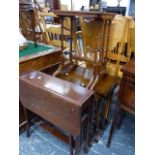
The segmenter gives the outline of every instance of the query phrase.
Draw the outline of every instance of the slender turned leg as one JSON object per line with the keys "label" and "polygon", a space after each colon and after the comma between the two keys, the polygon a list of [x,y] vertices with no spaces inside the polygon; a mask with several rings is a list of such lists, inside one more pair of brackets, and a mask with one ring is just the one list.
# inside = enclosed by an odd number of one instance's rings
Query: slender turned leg
{"label": "slender turned leg", "polygon": [[27,113],[29,113],[27,109],[24,107],[24,111],[27,123],[26,130],[27,137],[30,137],[30,131],[29,133],[30,123],[29,114]]}
{"label": "slender turned leg", "polygon": [[109,114],[111,106],[111,102],[113,94],[113,92],[111,92],[111,94],[110,92],[106,98],[106,103],[104,115],[105,122],[106,124],[109,120]]}
{"label": "slender turned leg", "polygon": [[69,138],[69,143],[70,151],[70,155],[73,155],[73,136],[70,135]]}
{"label": "slender turned leg", "polygon": [[80,137],[76,137],[75,144],[75,155],[79,155],[80,143]]}
{"label": "slender turned leg", "polygon": [[32,24],[31,22],[33,33],[33,39],[35,46],[36,48],[37,46],[37,45],[36,41],[37,43],[36,34],[35,28],[36,24],[35,14],[34,10],[31,10],[31,16],[32,22],[31,20]]}
{"label": "slender turned leg", "polygon": [[88,153],[89,149],[89,147],[91,139],[90,140],[91,135],[92,123],[93,113],[92,109],[93,111],[93,102],[94,98],[92,98],[92,99],[89,103],[89,108],[88,117],[86,121],[87,121],[86,124],[86,140],[84,150],[85,153]]}
{"label": "slender turned leg", "polygon": [[118,102],[116,105],[114,114],[112,123],[109,136],[107,144],[107,147],[109,147],[111,143],[113,133],[115,128],[117,124],[118,116],[119,107]]}

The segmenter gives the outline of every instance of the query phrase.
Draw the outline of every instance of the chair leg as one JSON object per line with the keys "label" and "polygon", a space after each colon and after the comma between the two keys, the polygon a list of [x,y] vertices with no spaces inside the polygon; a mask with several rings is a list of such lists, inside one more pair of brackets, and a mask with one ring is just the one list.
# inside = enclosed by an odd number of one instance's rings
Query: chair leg
{"label": "chair leg", "polygon": [[104,113],[104,118],[107,123],[109,120],[109,114],[111,106],[111,102],[113,94],[113,92],[111,92],[111,94],[110,92],[106,98],[106,105]]}
{"label": "chair leg", "polygon": [[30,131],[29,133],[30,125],[30,121],[29,114],[28,110],[24,107],[24,111],[27,123],[26,127],[26,131],[27,137],[30,137]]}
{"label": "chair leg", "polygon": [[112,123],[109,136],[108,138],[107,147],[109,147],[111,143],[113,133],[117,124],[118,116],[119,106],[117,102],[114,114]]}

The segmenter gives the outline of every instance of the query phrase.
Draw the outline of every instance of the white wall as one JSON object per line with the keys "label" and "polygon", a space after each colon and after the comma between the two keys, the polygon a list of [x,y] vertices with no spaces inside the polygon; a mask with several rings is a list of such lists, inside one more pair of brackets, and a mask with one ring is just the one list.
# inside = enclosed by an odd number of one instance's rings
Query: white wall
{"label": "white wall", "polygon": [[[89,8],[89,0],[72,0],[73,7],[72,5],[73,9],[74,10],[80,10],[82,6],[85,6]],[[61,4],[65,4],[68,5],[68,9],[71,10],[71,0],[61,0]]]}
{"label": "white wall", "polygon": [[64,4],[68,6],[68,10],[71,10],[71,0],[61,0],[61,4]]}
{"label": "white wall", "polygon": [[[72,0],[73,6],[73,10],[81,10],[79,9],[83,6],[87,6],[85,7],[89,8],[89,1],[91,0]],[[120,5],[120,6],[124,6],[127,7],[127,12],[128,12],[130,1],[131,0],[121,0]],[[107,5],[110,6],[117,6],[118,3],[117,0],[107,0]],[[64,4],[68,5],[68,9],[71,10],[71,0],[61,0],[61,4]]]}
{"label": "white wall", "polygon": [[[117,0],[107,0],[107,5],[110,6],[117,6],[118,3]],[[120,6],[124,6],[127,7],[130,0],[121,0],[120,5]]]}
{"label": "white wall", "polygon": [[89,1],[91,0],[72,0],[73,2],[73,10],[80,10],[82,6],[84,6],[89,9]]}

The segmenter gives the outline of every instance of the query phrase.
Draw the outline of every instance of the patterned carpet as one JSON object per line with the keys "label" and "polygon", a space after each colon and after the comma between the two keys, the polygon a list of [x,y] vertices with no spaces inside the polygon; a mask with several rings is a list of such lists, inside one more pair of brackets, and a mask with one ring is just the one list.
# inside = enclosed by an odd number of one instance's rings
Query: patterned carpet
{"label": "patterned carpet", "polygon": [[[42,128],[37,124],[34,124],[31,128],[31,135],[28,139],[25,132],[21,134],[20,133],[19,142],[20,142],[19,149],[20,155],[69,155],[69,149],[68,144],[53,135]],[[134,118],[131,116],[127,115],[124,119],[123,124],[122,122],[121,128],[114,133],[112,141],[110,148],[107,148],[106,145],[108,137],[111,124],[107,127],[102,137],[98,143],[93,144],[93,145],[87,154],[88,155],[134,155],[135,153],[135,125]],[[80,155],[87,155],[83,152],[81,152]]]}

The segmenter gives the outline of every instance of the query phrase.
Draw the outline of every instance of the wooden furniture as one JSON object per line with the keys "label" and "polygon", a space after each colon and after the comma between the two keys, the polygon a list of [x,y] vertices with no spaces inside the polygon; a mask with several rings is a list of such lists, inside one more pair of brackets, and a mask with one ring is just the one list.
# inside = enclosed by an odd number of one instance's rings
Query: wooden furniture
{"label": "wooden furniture", "polygon": [[[61,47],[61,25],[57,23],[56,25],[56,23],[52,23],[52,20],[50,24],[47,24],[45,20],[46,17],[57,18],[58,18],[55,14],[51,12],[52,13],[45,13],[42,12],[38,13],[38,14],[41,19],[41,21],[43,25],[43,31],[45,34],[45,39],[47,43],[47,44],[59,47]],[[63,40],[64,48],[69,48],[69,44],[66,41],[64,37]],[[64,36],[70,36],[70,32],[68,30],[64,29],[63,32],[64,30]]]}
{"label": "wooden furniture", "polygon": [[[109,42],[107,60],[106,69],[109,74],[113,76],[117,76],[121,78],[122,77],[122,73],[121,69],[122,65],[123,65],[130,61],[131,56],[133,51],[134,51],[134,22],[131,18],[122,16],[120,15],[116,15],[112,21],[110,31],[109,38]],[[80,18],[81,31],[76,32],[75,41],[75,49],[77,49],[77,54],[86,56],[86,53],[89,57],[93,58],[94,56],[92,50],[93,49],[94,49],[97,45],[100,49],[102,45],[99,39],[98,40],[96,36],[96,41],[94,41],[93,37],[96,30],[101,34],[101,24],[97,20],[98,24],[94,22],[97,22],[95,21],[90,21],[86,20],[81,17]],[[80,39],[82,39],[82,44],[80,40]],[[85,64],[88,66],[88,63]],[[95,43],[98,42],[98,44]]]}
{"label": "wooden furniture", "polygon": [[[107,13],[95,12],[81,11],[83,12],[75,11],[55,11],[55,14],[60,18],[63,28],[63,20],[65,17],[69,17],[71,21],[71,37],[69,57],[68,60],[64,59],[63,54],[61,54],[61,62],[59,68],[55,71],[53,75],[60,78],[82,86],[94,91],[95,91],[95,97],[93,113],[93,127],[91,130],[91,135],[89,141],[90,146],[92,141],[97,138],[100,130],[100,135],[103,131],[103,128],[108,121],[108,116],[111,98],[115,87],[117,84],[117,78],[108,75],[105,70],[107,60],[107,56],[109,40],[109,33],[112,19],[114,18],[115,14]],[[75,16],[79,16],[93,21],[89,26],[90,28],[92,23],[93,31],[87,31],[87,35],[92,34],[88,37],[91,40],[89,44],[91,52],[87,50],[85,55],[80,54],[76,51],[74,51],[72,47],[72,43],[75,32],[74,26],[75,26],[74,22]],[[84,62],[90,65],[85,67],[78,64],[78,62]],[[88,53],[93,52],[92,53],[93,57],[89,57]],[[61,47],[63,50],[63,41]],[[63,29],[62,31],[62,37],[63,35]],[[106,35],[103,34],[106,32]]]}
{"label": "wooden furniture", "polygon": [[[131,24],[133,29],[134,22],[131,18],[122,16],[120,15],[118,15],[113,19],[111,28],[110,33],[109,49],[108,54],[107,70],[110,75],[115,75],[121,78],[122,77],[122,73],[121,69],[122,65],[123,65],[130,61],[131,57],[132,51],[131,36],[133,39],[134,35],[132,32],[132,37],[130,33],[131,26]],[[132,42],[133,44],[133,41]]]}
{"label": "wooden furniture", "polygon": [[59,10],[60,10],[60,0],[47,0],[49,3],[50,7],[50,11]]}
{"label": "wooden furniture", "polygon": [[[112,136],[115,128],[118,122],[118,119],[122,111],[132,113],[130,114],[135,115],[135,62],[131,60],[130,62],[123,67],[123,77],[120,86],[120,88],[117,102],[116,104],[114,113],[113,118],[112,125],[111,127],[109,136],[107,146],[109,147],[111,143]],[[121,122],[121,119],[120,120]],[[119,123],[120,125],[120,122]]]}
{"label": "wooden furniture", "polygon": [[80,145],[84,145],[85,148],[87,145],[89,134],[91,115],[93,91],[87,89],[82,87],[60,79],[53,77],[41,72],[31,72],[20,77],[20,100],[24,107],[25,112],[27,121],[27,136],[29,137],[30,120],[28,116],[28,111],[31,111],[66,132],[70,139],[70,155],[73,155],[73,146],[75,141],[75,155],[79,154]]}
{"label": "wooden furniture", "polygon": [[[106,43],[102,44],[102,42],[100,38],[103,38],[104,34],[107,33],[106,27],[104,30],[105,32],[103,33],[102,21],[96,20],[98,21],[92,20],[84,19],[84,17],[80,17],[81,27],[81,32],[76,33],[78,36],[79,34],[82,36],[83,46],[83,50],[79,48],[81,48],[81,45],[74,49],[77,49],[75,56],[83,57],[88,59],[92,61],[93,62],[95,54],[94,49],[98,48],[98,52],[103,47],[105,47],[105,51],[107,50],[108,52],[107,57],[106,69],[110,75],[104,75],[103,77],[99,77],[96,82],[90,89],[94,90],[98,96],[96,102],[96,109],[103,109],[104,111],[102,114],[98,112],[94,114],[96,118],[96,122],[95,125],[98,130],[99,126],[104,126],[104,122],[108,122],[108,116],[110,105],[112,94],[117,82],[120,81],[116,78],[118,77],[122,77],[122,72],[120,72],[120,70],[121,66],[129,61],[130,61],[131,52],[125,51],[125,49],[124,44],[128,42],[127,38],[129,23],[130,19],[127,18],[119,15],[120,16],[115,16],[113,20],[112,21],[109,38],[109,46],[108,50],[106,48]],[[57,76],[58,77],[69,81],[80,85],[86,87],[93,76],[93,66],[90,62],[86,62],[86,67],[72,65],[62,70]],[[98,100],[102,100],[101,104]],[[74,56],[73,54],[73,58],[74,60]]]}
{"label": "wooden furniture", "polygon": [[[59,0],[46,0],[49,2],[50,12],[53,12],[55,10],[60,10],[60,5],[61,1]],[[59,19],[55,18],[54,21],[54,22],[59,23]]]}
{"label": "wooden furniture", "polygon": [[53,46],[49,46],[44,44],[38,43],[38,47],[34,48],[33,46],[34,44],[33,42],[29,42],[29,44],[27,48],[23,50],[20,50],[19,53],[20,58],[19,59],[19,73],[21,74],[25,72],[36,70],[39,70],[60,62],[60,57],[61,49]]}
{"label": "wooden furniture", "polygon": [[[23,50],[19,51],[19,57],[20,55],[19,62],[19,73],[20,75],[24,73],[25,72],[27,72],[35,70],[40,70],[55,64],[60,63],[60,57],[61,49],[59,48],[54,47],[45,45],[46,44],[36,44],[39,46],[35,47],[34,48],[34,43],[30,42],[29,43],[29,47]],[[25,116],[23,110],[23,108],[21,104],[19,104],[19,123],[20,128],[24,126],[23,125],[27,124],[26,123]]]}
{"label": "wooden furniture", "polygon": [[135,53],[135,22],[131,22],[130,25],[128,33],[129,34],[128,37],[129,43],[129,47],[131,52]]}
{"label": "wooden furniture", "polygon": [[[104,39],[103,36],[104,31],[105,31],[109,32],[111,24],[111,20],[113,19],[114,15],[115,14],[106,14],[98,12],[87,12],[69,11],[55,11],[55,13],[59,16],[61,20],[62,26],[63,27],[63,21],[64,17],[70,17],[71,23],[71,37],[70,48],[69,59],[69,63],[72,63],[74,59],[75,60],[78,61],[82,61],[92,64],[93,74],[93,75],[86,87],[88,88],[92,86],[93,85],[94,86],[97,81],[98,78],[104,74],[104,71],[106,62],[106,58],[103,58],[107,56],[108,46],[109,35],[105,35]],[[72,50],[72,42],[74,34],[74,20],[75,16],[79,16],[92,17],[98,20],[98,21],[96,24],[97,26],[98,24],[102,31],[103,32],[99,34],[99,29],[96,28],[92,33],[94,32],[91,37],[92,42],[88,45],[92,45],[91,49],[90,49],[94,56],[93,58],[85,54],[84,56],[79,54],[77,55],[75,51],[75,55]],[[61,69],[61,68],[65,68],[63,54],[62,57],[61,65],[57,71],[55,72],[54,76],[57,76],[59,73]],[[64,46],[63,41],[61,47],[62,49]],[[99,43],[103,45],[101,49],[101,45],[99,45]],[[63,29],[62,30],[62,37],[63,35]],[[96,40],[93,40],[93,36],[94,38]],[[97,41],[96,39],[97,36]]]}
{"label": "wooden furniture", "polygon": [[[30,36],[29,40],[30,39],[34,39],[32,40],[36,43],[33,45],[37,46],[36,41],[37,43],[37,39],[35,29],[36,24],[35,13],[35,8],[33,7],[33,3],[29,2],[31,3],[27,2],[19,1],[19,8],[20,24],[21,28],[22,26],[22,31],[23,35],[27,38]],[[30,19],[32,20],[28,20],[28,19],[25,14],[26,13],[28,17],[28,14],[30,14]]]}

